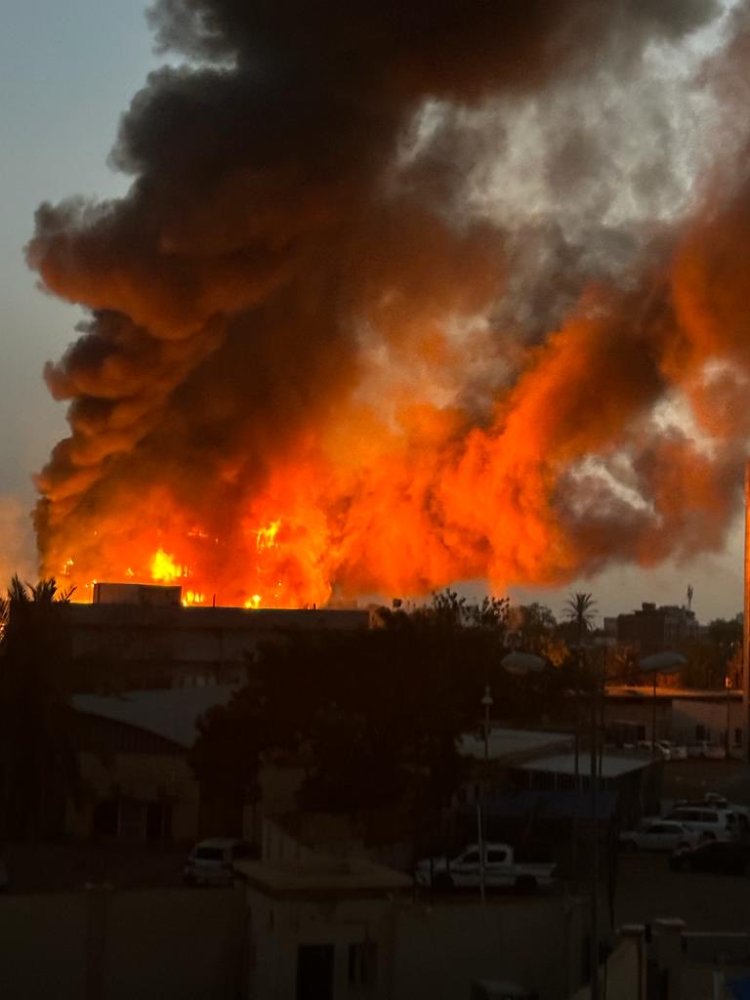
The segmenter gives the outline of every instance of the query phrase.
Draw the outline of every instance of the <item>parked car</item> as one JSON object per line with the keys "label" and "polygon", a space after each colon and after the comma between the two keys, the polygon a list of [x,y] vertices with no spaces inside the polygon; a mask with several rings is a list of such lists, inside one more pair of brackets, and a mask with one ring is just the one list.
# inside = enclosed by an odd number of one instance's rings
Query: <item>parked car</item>
{"label": "parked car", "polygon": [[707,741],[701,741],[687,747],[688,756],[693,757],[701,757],[705,759],[724,759],[727,755],[724,747],[717,744],[713,744]]}
{"label": "parked car", "polygon": [[199,886],[222,886],[231,885],[236,877],[233,866],[235,861],[257,857],[257,850],[245,841],[235,838],[214,838],[202,841],[193,848],[184,867],[183,873],[185,884]]}
{"label": "parked car", "polygon": [[634,829],[620,833],[619,841],[622,848],[628,850],[656,850],[673,851],[680,847],[693,846],[700,842],[701,834],[676,821],[671,821],[659,818],[646,818]]}
{"label": "parked car", "polygon": [[722,840],[732,840],[737,838],[739,827],[737,816],[730,810],[699,803],[695,804],[675,806],[663,819],[681,823],[690,830],[698,832],[703,839]]}
{"label": "parked car", "polygon": [[687,806],[698,807],[708,806],[719,810],[732,812],[737,820],[737,831],[740,836],[744,836],[750,833],[750,807],[735,804],[728,801],[725,797],[713,792],[707,792],[702,800],[695,801],[685,800],[679,800],[674,803],[674,807],[683,807]]}
{"label": "parked car", "polygon": [[[513,847],[505,843],[487,843],[484,847],[484,883],[487,888],[514,887],[520,890],[531,890],[552,884],[556,862],[520,863],[516,861]],[[480,852],[478,844],[471,844],[452,859],[445,857],[421,859],[416,865],[415,880],[418,885],[443,889],[479,887],[481,882]]]}
{"label": "parked car", "polygon": [[673,761],[686,759],[688,755],[686,745],[677,744],[669,740],[658,740],[657,745],[661,747],[664,753],[667,754],[666,759]]}
{"label": "parked car", "polygon": [[712,841],[689,848],[681,848],[675,851],[670,859],[670,867],[675,870],[688,871],[709,872],[722,874],[750,876],[750,845],[742,842]]}
{"label": "parked car", "polygon": [[665,741],[657,740],[654,745],[651,740],[639,740],[635,748],[640,751],[644,751],[653,754],[654,746],[656,751],[656,755],[665,760],[669,760],[671,755],[670,749],[666,746]]}

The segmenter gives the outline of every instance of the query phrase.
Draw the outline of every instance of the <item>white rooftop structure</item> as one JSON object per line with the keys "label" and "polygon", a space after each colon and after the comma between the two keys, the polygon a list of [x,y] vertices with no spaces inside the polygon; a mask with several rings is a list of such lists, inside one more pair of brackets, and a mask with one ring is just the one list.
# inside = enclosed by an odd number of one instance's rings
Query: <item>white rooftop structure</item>
{"label": "white rooftop structure", "polygon": [[[490,727],[487,750],[489,759],[494,761],[505,760],[513,760],[531,755],[548,754],[552,752],[568,749],[573,745],[574,737],[568,733],[538,731],[523,729],[513,729]],[[485,740],[483,734],[469,733],[461,736],[457,748],[461,756],[481,759],[485,759]]]}
{"label": "white rooftop structure", "polygon": [[297,897],[307,895],[315,896],[320,894],[339,895],[367,893],[389,894],[395,892],[413,890],[413,880],[410,876],[364,859],[327,857],[315,854],[302,861],[288,861],[272,863],[262,861],[242,860],[234,863],[235,870],[241,874],[248,885],[268,895]]}
{"label": "white rooftop structure", "polygon": [[[616,778],[628,773],[644,769],[652,764],[653,760],[649,758],[603,753],[601,757],[601,777],[606,778]],[[553,774],[574,776],[576,772],[575,755],[570,753],[546,756],[520,764],[521,769]],[[591,754],[587,751],[580,754],[578,760],[578,773],[583,776],[589,776],[591,772]]]}
{"label": "white rooftop structure", "polygon": [[230,685],[214,684],[200,687],[137,691],[114,695],[77,694],[70,700],[74,709],[82,713],[126,724],[157,735],[185,748],[192,747],[198,735],[197,721],[208,710],[218,705],[227,705],[235,688]]}

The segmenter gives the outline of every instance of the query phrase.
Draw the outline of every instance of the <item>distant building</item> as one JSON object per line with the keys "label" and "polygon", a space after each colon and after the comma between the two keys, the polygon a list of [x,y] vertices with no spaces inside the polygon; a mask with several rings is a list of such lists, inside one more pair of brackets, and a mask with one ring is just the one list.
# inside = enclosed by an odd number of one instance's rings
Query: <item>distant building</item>
{"label": "distant building", "polygon": [[245,679],[248,661],[262,643],[301,631],[366,629],[375,624],[371,612],[365,609],[249,609],[234,607],[182,607],[180,587],[100,583],[95,585],[93,603],[61,605],[61,610],[70,626],[70,652],[75,657],[101,658],[103,665],[121,663],[127,667],[128,687],[137,688],[186,687],[217,683],[240,683]]}
{"label": "distant building", "polygon": [[692,610],[676,606],[658,606],[653,603],[643,602],[641,608],[631,613],[617,615],[616,632],[618,643],[637,647],[640,653],[645,655],[673,648],[681,643],[699,638],[702,630]]}
{"label": "distant building", "polygon": [[655,693],[650,686],[634,687],[612,687],[608,688],[604,706],[604,725],[608,740],[617,745],[652,739],[652,732],[657,740],[666,739],[682,745],[695,745],[705,742],[733,751],[741,746],[742,722],[742,692],[736,689],[714,690],[699,690],[658,687]]}

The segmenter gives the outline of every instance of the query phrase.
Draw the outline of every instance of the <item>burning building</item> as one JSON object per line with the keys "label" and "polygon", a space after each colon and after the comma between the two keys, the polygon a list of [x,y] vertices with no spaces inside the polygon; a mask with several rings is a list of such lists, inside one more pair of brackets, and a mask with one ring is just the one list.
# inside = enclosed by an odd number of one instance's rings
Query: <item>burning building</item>
{"label": "burning building", "polygon": [[100,660],[104,670],[119,671],[119,680],[136,689],[180,688],[199,687],[220,683],[237,685],[246,680],[248,667],[261,646],[303,631],[347,631],[372,627],[376,622],[371,613],[363,609],[260,609],[255,611],[234,607],[209,607],[183,606],[180,588],[123,584],[96,584],[93,603],[59,604],[56,609],[63,619],[71,657]]}
{"label": "burning building", "polygon": [[496,3],[445,0],[239,3],[234,0],[157,0],[149,14],[159,45],[185,61],[152,74],[123,117],[111,162],[134,178],[126,197],[98,205],[79,198],[40,207],[27,258],[47,290],[86,309],[77,340],[45,372],[53,397],[68,401],[69,430],[38,477],[37,531],[43,573],[68,579],[83,597],[98,579],[179,584],[188,602],[271,607],[324,604],[333,592],[414,594],[461,579],[484,577],[497,589],[515,583],[557,584],[620,559],[648,564],[721,546],[739,500],[750,413],[745,403],[750,361],[746,314],[750,180],[747,171],[748,16],[745,4],[710,0],[569,0]]}

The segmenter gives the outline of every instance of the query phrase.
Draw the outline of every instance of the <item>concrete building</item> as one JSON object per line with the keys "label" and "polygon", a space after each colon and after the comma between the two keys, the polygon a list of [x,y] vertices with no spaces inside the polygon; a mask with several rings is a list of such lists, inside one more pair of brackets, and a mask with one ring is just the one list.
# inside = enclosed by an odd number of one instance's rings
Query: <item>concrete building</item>
{"label": "concrete building", "polygon": [[742,692],[734,689],[718,690],[699,690],[658,687],[638,687],[609,687],[604,706],[604,725],[608,740],[619,745],[651,739],[655,729],[655,739],[668,739],[679,744],[689,746],[705,741],[733,751],[741,745],[742,729]]}
{"label": "concrete building", "polygon": [[194,841],[207,823],[207,817],[203,816],[200,789],[187,760],[187,752],[198,736],[197,721],[209,708],[228,703],[232,690],[227,684],[208,687],[159,691],[138,691],[115,696],[77,695],[72,700],[77,713],[75,736],[83,793],[77,802],[68,802],[66,814],[66,832],[76,838],[99,837],[130,841]]}
{"label": "concrete building", "polygon": [[642,656],[673,648],[678,644],[698,638],[701,632],[701,628],[692,610],[676,606],[658,606],[653,603],[643,602],[641,608],[631,613],[617,615],[616,635],[618,643],[636,647]]}
{"label": "concrete building", "polygon": [[[445,899],[415,896],[411,878],[383,867],[355,859],[324,858],[308,853],[304,858],[259,862],[239,862],[236,867],[247,883],[250,930],[250,998],[281,1000],[408,1000],[418,997],[446,1000],[471,996],[472,985],[480,981],[512,981],[543,1000],[566,1000],[584,979],[588,910],[587,901],[558,895],[489,897],[484,904],[477,897]],[[544,941],[544,962],[539,961],[539,946]]]}
{"label": "concrete building", "polygon": [[218,683],[239,683],[245,678],[248,658],[252,658],[260,643],[274,641],[299,631],[368,629],[373,623],[371,611],[356,609],[249,609],[233,607],[182,607],[180,588],[132,584],[95,584],[93,603],[61,605],[60,612],[69,626],[70,653],[74,656],[102,660],[102,669],[126,671],[131,688],[187,687]]}
{"label": "concrete building", "polygon": [[296,808],[295,794],[304,772],[301,767],[267,762],[260,770],[261,802],[255,806],[226,802],[204,795],[188,762],[188,752],[198,736],[197,722],[208,709],[228,703],[234,689],[228,685],[207,685],[202,687],[130,692],[118,695],[75,695],[72,703],[76,711],[75,739],[83,788],[81,797],[66,806],[66,832],[75,839],[93,837],[131,841],[162,841],[193,842],[201,836],[232,834],[257,841],[264,817],[286,813]]}
{"label": "concrete building", "polygon": [[[714,1000],[739,1000],[750,995],[750,934],[743,931],[719,932],[690,932],[684,921],[678,918],[661,918],[648,925],[636,924],[623,926],[618,930],[619,942],[600,972],[600,980],[607,983],[606,997],[610,1000],[705,1000],[710,997]],[[588,988],[576,993],[572,1000],[589,1000]]]}

